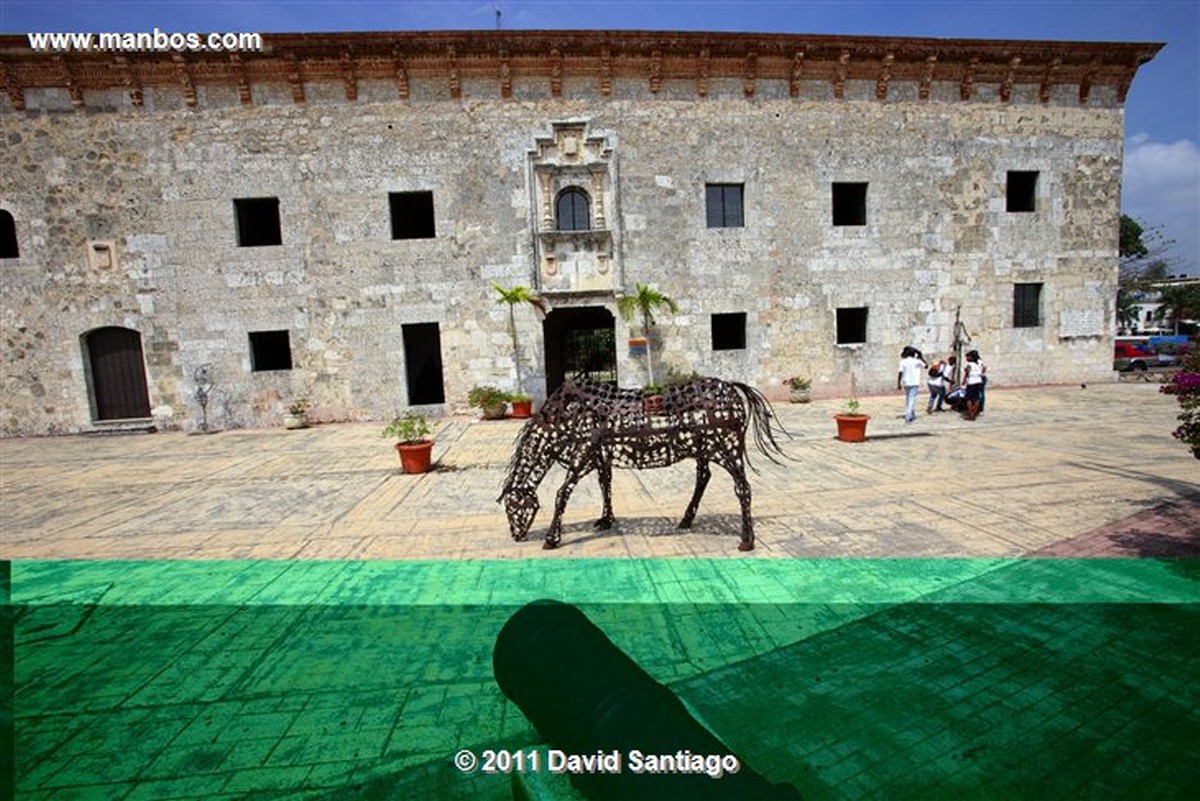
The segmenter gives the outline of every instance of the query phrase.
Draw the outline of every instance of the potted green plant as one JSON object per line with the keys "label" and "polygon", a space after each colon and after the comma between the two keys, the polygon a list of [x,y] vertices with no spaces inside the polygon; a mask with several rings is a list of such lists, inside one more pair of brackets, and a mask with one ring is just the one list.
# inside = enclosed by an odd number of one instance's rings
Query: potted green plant
{"label": "potted green plant", "polygon": [[531,416],[532,412],[532,398],[528,395],[520,393],[515,393],[508,396],[511,407],[512,418],[527,418]]}
{"label": "potted green plant", "polygon": [[793,376],[785,380],[784,383],[789,388],[790,394],[790,401],[794,403],[806,403],[810,402],[811,379],[799,376]]}
{"label": "potted green plant", "polygon": [[468,395],[468,402],[470,406],[479,408],[484,419],[503,419],[506,415],[509,397],[508,393],[494,386],[476,386],[471,389]]}
{"label": "potted green plant", "polygon": [[285,428],[293,430],[307,428],[309,424],[307,414],[309,407],[309,402],[305,399],[301,398],[291,402],[284,417]]}
{"label": "potted green plant", "polygon": [[414,474],[427,472],[430,468],[433,442],[429,437],[431,428],[426,417],[419,413],[410,411],[395,418],[381,432],[381,437],[398,440],[395,445],[404,473]]}
{"label": "potted green plant", "polygon": [[650,383],[643,386],[643,397],[644,409],[647,414],[652,414],[661,412],[663,407],[664,399],[663,397],[664,389],[661,385]]}
{"label": "potted green plant", "polygon": [[857,398],[852,397],[847,400],[845,409],[833,415],[838,427],[837,439],[848,442],[861,442],[865,440],[865,432],[870,416],[860,412],[860,403]]}

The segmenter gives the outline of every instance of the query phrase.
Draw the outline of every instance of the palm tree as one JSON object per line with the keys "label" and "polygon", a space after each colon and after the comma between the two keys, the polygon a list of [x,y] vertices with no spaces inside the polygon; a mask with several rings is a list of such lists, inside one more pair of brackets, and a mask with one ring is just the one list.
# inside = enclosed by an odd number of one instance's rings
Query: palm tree
{"label": "palm tree", "polygon": [[520,366],[518,333],[516,328],[514,307],[521,303],[528,303],[535,307],[542,320],[549,311],[549,304],[534,290],[521,284],[507,288],[494,281],[490,285],[500,295],[496,302],[508,304],[509,308],[509,330],[513,348],[514,361],[517,375],[517,393],[524,393],[524,389]]}
{"label": "palm tree", "polygon": [[1135,330],[1137,325],[1140,321],[1140,308],[1137,304],[1140,297],[1128,288],[1119,288],[1117,293],[1116,316],[1118,327],[1123,332]]}
{"label": "palm tree", "polygon": [[654,312],[659,309],[665,307],[673,314],[677,314],[679,310],[675,301],[667,295],[660,292],[649,285],[636,283],[636,294],[623,296],[618,302],[618,309],[621,316],[627,323],[633,322],[635,315],[640,316],[647,341],[647,364],[649,384],[654,384],[654,378],[650,345],[649,346],[650,327],[656,323]]}

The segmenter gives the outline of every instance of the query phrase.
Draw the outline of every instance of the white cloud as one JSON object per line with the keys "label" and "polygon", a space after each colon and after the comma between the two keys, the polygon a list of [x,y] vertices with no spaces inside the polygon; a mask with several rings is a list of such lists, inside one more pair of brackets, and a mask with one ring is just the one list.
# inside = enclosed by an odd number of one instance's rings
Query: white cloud
{"label": "white cloud", "polygon": [[1153,142],[1147,134],[1137,133],[1129,138],[1125,156],[1122,201],[1122,211],[1150,227],[1161,227],[1165,236],[1177,242],[1172,252],[1178,263],[1173,265],[1182,271],[1200,275],[1200,149],[1192,140],[1182,140],[1168,144]]}

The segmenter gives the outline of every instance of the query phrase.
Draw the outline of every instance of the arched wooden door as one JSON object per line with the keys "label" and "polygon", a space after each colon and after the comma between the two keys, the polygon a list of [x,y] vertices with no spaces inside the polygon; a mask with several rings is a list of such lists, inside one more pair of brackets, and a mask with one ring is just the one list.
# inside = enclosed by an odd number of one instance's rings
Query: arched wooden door
{"label": "arched wooden door", "polygon": [[93,406],[97,420],[137,419],[150,417],[150,407],[141,337],[137,331],[118,327],[106,327],[90,331],[84,338],[89,363]]}

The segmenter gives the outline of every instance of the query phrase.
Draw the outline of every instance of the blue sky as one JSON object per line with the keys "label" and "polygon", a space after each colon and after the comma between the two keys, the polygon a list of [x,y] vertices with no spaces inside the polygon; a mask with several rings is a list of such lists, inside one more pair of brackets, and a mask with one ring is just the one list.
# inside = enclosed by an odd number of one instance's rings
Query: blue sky
{"label": "blue sky", "polygon": [[1200,275],[1200,0],[955,0],[951,2],[920,0],[863,1],[729,0],[496,0],[422,2],[310,0],[297,1],[195,0],[0,0],[0,31],[14,34],[35,31],[211,31],[308,32],[331,30],[384,30],[495,29],[498,7],[501,27],[510,29],[549,28],[733,31],[947,37],[1163,42],[1167,47],[1138,73],[1126,104],[1126,159],[1122,209],[1176,243],[1171,250],[1173,271]]}

